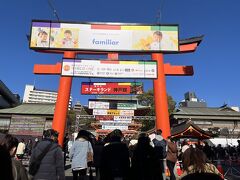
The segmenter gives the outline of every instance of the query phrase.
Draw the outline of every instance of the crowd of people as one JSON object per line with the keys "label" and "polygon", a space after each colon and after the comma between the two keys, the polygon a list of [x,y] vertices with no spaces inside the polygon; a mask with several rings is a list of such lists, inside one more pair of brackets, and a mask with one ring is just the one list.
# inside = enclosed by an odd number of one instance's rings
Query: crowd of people
{"label": "crowd of people", "polygon": [[[105,137],[96,139],[92,134],[85,130],[80,130],[77,136],[71,145],[71,148],[67,147],[70,145],[68,135],[64,139],[64,144],[62,148],[58,144],[58,132],[52,129],[44,131],[42,140],[34,143],[30,140],[25,144],[24,139],[19,142],[17,138],[9,134],[0,140],[0,169],[1,167],[0,177],[4,179],[15,180],[41,179],[58,180],[65,179],[65,165],[67,152],[70,160],[73,180],[82,180],[87,179],[87,173],[90,172],[90,179],[92,176],[92,168],[95,169],[97,180],[159,180],[166,179],[165,170],[168,169],[170,174],[170,180],[180,179],[184,180],[191,179],[223,179],[223,176],[212,162],[216,159],[220,159],[224,160],[230,156],[237,159],[240,153],[240,145],[237,147],[230,147],[224,148],[220,146],[212,147],[201,141],[197,143],[193,143],[188,140],[183,141],[179,147],[179,143],[173,142],[170,136],[165,139],[161,136],[162,132],[159,128],[152,137],[145,133],[141,133],[137,136],[127,140],[119,129],[114,130]],[[21,160],[25,154],[30,157],[28,172],[22,164]],[[176,173],[176,161],[182,162],[182,173],[179,177]]]}

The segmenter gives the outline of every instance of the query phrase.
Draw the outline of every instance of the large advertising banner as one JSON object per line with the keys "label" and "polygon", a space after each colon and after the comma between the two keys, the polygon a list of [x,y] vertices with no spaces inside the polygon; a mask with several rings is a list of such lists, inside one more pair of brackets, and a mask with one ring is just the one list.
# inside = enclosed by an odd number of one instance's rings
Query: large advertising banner
{"label": "large advertising banner", "polygon": [[[90,95],[88,94],[95,95],[101,94],[112,95],[122,95],[139,94],[143,94],[143,83],[141,82],[103,82],[99,83],[87,82],[82,82],[81,87],[81,94],[86,95]],[[72,73],[71,71],[70,73]]]}
{"label": "large advertising banner", "polygon": [[177,52],[179,48],[178,25],[165,25],[153,24],[155,25],[147,24],[138,24],[134,23],[130,24],[118,23],[88,23],[66,22],[60,22],[37,20],[33,20],[32,22],[30,42],[30,48],[35,49],[55,49],[60,50],[64,49],[79,50],[102,51],[137,52]]}
{"label": "large advertising banner", "polygon": [[93,115],[104,115],[119,116],[134,116],[134,110],[121,110],[107,109],[109,110],[103,109],[93,109]]}
{"label": "large advertising banner", "polygon": [[68,59],[63,59],[62,66],[62,70],[61,75],[64,76],[76,76],[81,77],[110,78],[148,78],[153,79],[157,78],[157,62],[152,60],[144,61],[130,61],[124,60],[126,61],[104,60],[90,60]]}

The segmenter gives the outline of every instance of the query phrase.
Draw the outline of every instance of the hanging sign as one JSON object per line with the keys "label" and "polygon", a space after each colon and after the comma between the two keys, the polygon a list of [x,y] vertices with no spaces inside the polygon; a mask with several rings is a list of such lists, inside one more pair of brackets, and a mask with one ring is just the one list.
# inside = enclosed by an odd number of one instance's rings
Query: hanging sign
{"label": "hanging sign", "polygon": [[35,49],[52,49],[59,50],[100,51],[129,52],[175,52],[179,51],[178,25],[176,25],[142,24],[131,23],[127,24],[121,23],[91,23],[61,22],[38,20],[33,20],[32,23],[30,41],[30,48]]}
{"label": "hanging sign", "polygon": [[115,110],[111,109],[107,110],[103,109],[93,109],[93,115],[105,115],[120,116],[134,116],[134,110]]}
{"label": "hanging sign", "polygon": [[124,100],[110,100],[94,99],[95,100],[89,99],[88,104],[88,108],[91,109],[121,109],[125,110],[123,109],[136,110],[137,108],[137,101],[131,100],[128,101]]}
{"label": "hanging sign", "polygon": [[109,130],[119,129],[120,130],[128,130],[128,126],[124,126],[118,125],[114,126],[116,125],[102,125],[102,129]]}
{"label": "hanging sign", "polygon": [[126,61],[104,60],[89,60],[69,59],[63,59],[62,66],[62,70],[61,75],[64,76],[68,76],[89,77],[93,77],[100,78],[98,77],[107,78],[148,78],[153,79],[157,78],[157,61],[150,60],[146,61],[130,61],[124,60]]}
{"label": "hanging sign", "polygon": [[110,103],[108,102],[94,101],[89,101],[88,104],[89,104],[88,107],[90,109],[109,109],[110,105]]}
{"label": "hanging sign", "polygon": [[113,120],[115,121],[111,120],[101,120],[98,122],[103,123],[103,122],[107,123],[105,122],[112,123],[110,122],[121,123],[125,123],[130,124],[133,122],[130,120]]}
{"label": "hanging sign", "polygon": [[132,120],[132,116],[114,116],[114,121],[122,121],[127,120],[131,121]]}
{"label": "hanging sign", "polygon": [[113,121],[114,120],[114,116],[108,115],[96,115],[95,118],[96,120],[101,121]]}
{"label": "hanging sign", "polygon": [[122,95],[139,94],[143,94],[143,83],[141,82],[106,82],[101,83],[91,82],[82,82],[81,87],[81,94],[85,95],[86,94],[94,94],[96,95],[101,94],[114,95],[114,94],[118,95]]}

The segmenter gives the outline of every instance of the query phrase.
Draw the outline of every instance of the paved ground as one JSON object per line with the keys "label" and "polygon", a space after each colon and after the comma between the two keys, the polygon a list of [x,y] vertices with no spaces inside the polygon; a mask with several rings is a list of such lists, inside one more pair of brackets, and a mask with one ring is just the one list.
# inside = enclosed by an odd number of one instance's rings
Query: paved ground
{"label": "paved ground", "polygon": [[[66,164],[65,168],[65,172],[66,180],[72,180],[72,176],[71,165],[69,161],[67,161]],[[88,179],[85,180],[96,180],[96,177],[95,170],[93,167],[92,172],[93,170],[93,175],[91,179],[90,176],[89,171],[88,174]]]}
{"label": "paved ground", "polygon": [[[225,162],[225,163],[222,164],[222,167],[226,176],[225,175],[226,180],[239,180],[240,178],[240,168],[239,164],[229,164]],[[72,176],[71,167],[70,161],[67,160],[65,168],[65,172],[66,180],[72,180]],[[88,179],[85,180],[97,180],[95,172],[95,170],[93,167],[93,175],[92,179],[89,175],[89,171],[88,174]],[[26,168],[28,169],[28,159],[25,159],[22,161]]]}

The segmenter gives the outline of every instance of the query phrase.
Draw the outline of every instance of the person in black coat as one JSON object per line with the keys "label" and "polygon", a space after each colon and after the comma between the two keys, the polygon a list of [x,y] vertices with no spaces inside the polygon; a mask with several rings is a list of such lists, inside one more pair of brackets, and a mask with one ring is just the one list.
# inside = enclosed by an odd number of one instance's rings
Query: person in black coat
{"label": "person in black coat", "polygon": [[11,157],[9,153],[5,147],[1,145],[0,146],[0,170],[1,168],[0,173],[0,178],[2,179],[11,180],[15,180],[13,179],[12,164]]}
{"label": "person in black coat", "polygon": [[56,143],[56,140],[58,136],[58,134],[55,130],[51,129],[47,129],[49,130],[44,131],[44,135],[43,140],[39,142],[33,150],[30,160],[30,167],[32,162],[36,161],[39,156],[44,152],[47,147],[51,144],[50,148],[44,157],[42,158],[40,166],[37,172],[32,179],[56,180],[64,180],[65,178],[64,164],[64,160],[62,150],[60,146]]}
{"label": "person in black coat", "polygon": [[93,152],[94,155],[93,156],[94,161],[92,162],[94,162],[93,166],[95,167],[96,171],[96,175],[98,178],[99,174],[99,169],[101,161],[101,155],[104,147],[104,143],[102,139],[100,137],[97,142],[96,140],[95,146],[94,144],[93,149],[94,154]]}
{"label": "person in black coat", "polygon": [[100,180],[113,180],[115,179],[128,180],[130,168],[129,152],[126,144],[121,142],[123,135],[121,131],[117,129],[113,130],[110,135],[109,143],[105,145],[102,151],[101,157],[100,168]]}
{"label": "person in black coat", "polygon": [[150,139],[147,135],[146,133],[141,133],[138,138],[138,142],[133,152],[133,156],[131,160],[132,164],[131,171],[131,180],[158,180],[162,179],[159,162],[154,149],[150,144]]}

